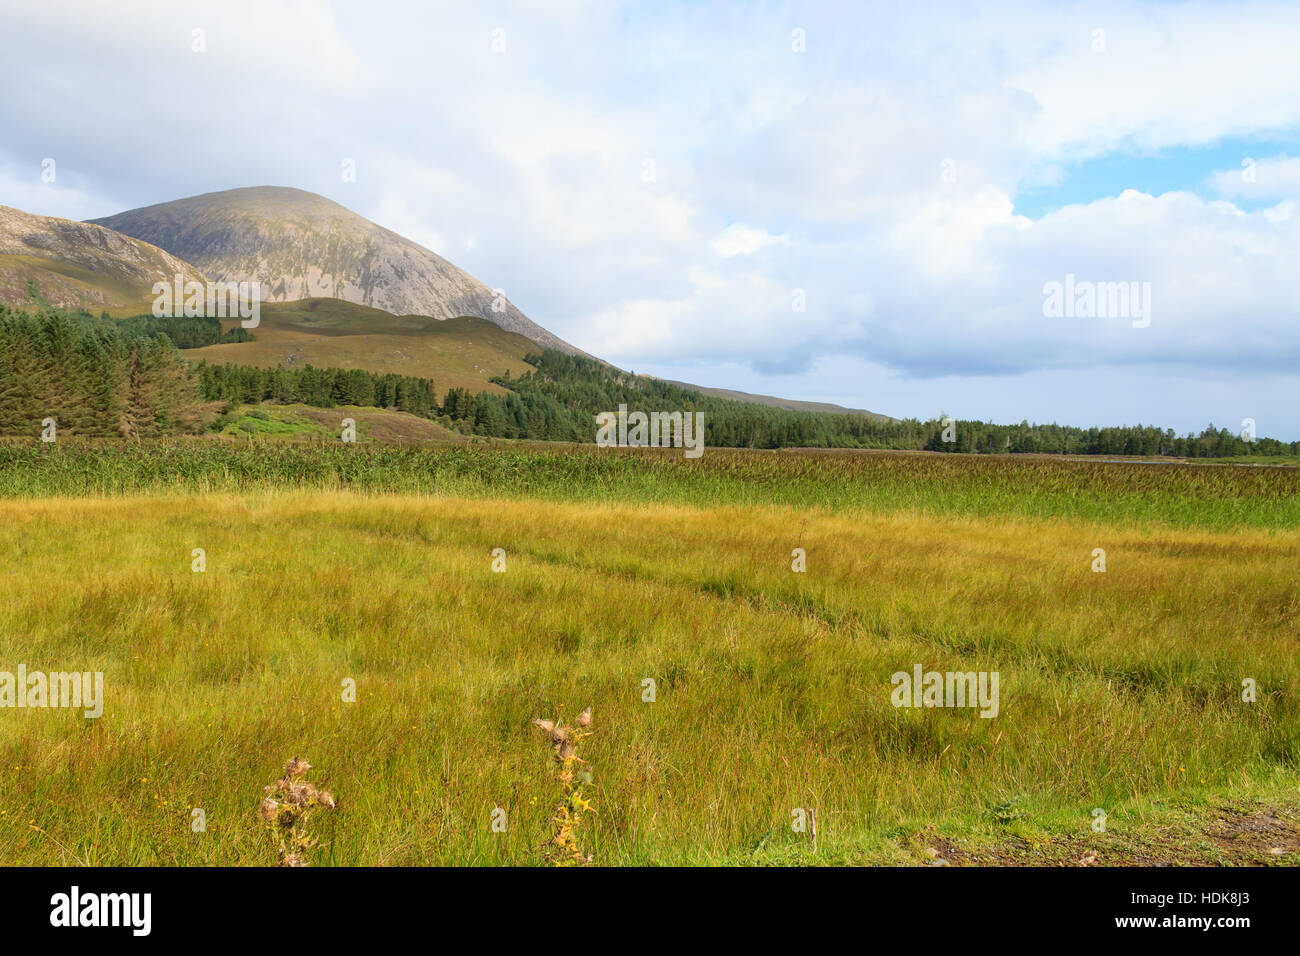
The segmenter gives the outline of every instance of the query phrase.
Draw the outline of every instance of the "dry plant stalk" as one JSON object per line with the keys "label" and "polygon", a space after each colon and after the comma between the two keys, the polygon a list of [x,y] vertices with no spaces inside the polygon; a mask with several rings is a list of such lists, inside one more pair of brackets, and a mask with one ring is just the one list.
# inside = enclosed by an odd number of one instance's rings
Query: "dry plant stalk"
{"label": "dry plant stalk", "polygon": [[307,867],[306,852],[319,842],[307,832],[308,820],[316,808],[332,810],[337,806],[331,792],[318,789],[315,784],[301,779],[312,766],[304,760],[295,757],[286,763],[282,777],[273,784],[264,788],[265,796],[261,804],[260,815],[268,824],[279,841],[279,859],[277,865],[283,867]]}
{"label": "dry plant stalk", "polygon": [[553,749],[553,758],[559,767],[558,778],[562,787],[563,795],[552,820],[555,828],[551,839],[544,845],[552,862],[557,866],[587,865],[592,862],[592,856],[582,854],[577,845],[576,833],[580,826],[583,814],[596,812],[587,795],[586,789],[591,783],[593,774],[588,770],[577,770],[577,764],[586,764],[576,753],[577,743],[594,732],[588,729],[593,723],[589,706],[575,721],[576,727],[563,726],[554,721],[539,719],[532,721],[548,735]]}

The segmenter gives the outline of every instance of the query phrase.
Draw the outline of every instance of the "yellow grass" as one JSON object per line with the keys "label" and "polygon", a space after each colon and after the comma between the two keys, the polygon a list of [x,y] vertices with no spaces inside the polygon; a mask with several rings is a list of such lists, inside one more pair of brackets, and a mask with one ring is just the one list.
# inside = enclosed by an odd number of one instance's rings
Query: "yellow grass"
{"label": "yellow grass", "polygon": [[[0,502],[6,597],[0,609],[0,670],[103,670],[107,703],[98,721],[65,711],[0,710],[0,863],[272,864],[277,856],[257,816],[262,788],[292,755],[311,761],[313,779],[338,799],[312,860],[317,864],[540,863],[557,795],[549,754],[529,721],[593,708],[597,733],[584,744],[599,812],[584,822],[583,848],[598,863],[916,861],[929,831],[978,841],[1071,840],[1120,862],[1173,812],[1261,802],[1289,813],[1296,803],[1300,533],[1142,530],[1055,521],[950,518],[748,506],[700,508],[291,492]],[[999,671],[1000,715],[986,720],[970,709],[895,709],[889,677],[919,664],[927,670]],[[795,808],[815,810],[818,839],[790,828]],[[791,572],[791,549],[807,549],[807,573]],[[208,832],[191,832],[191,807],[205,810]],[[1091,832],[1094,807],[1109,814],[1106,834]],[[1258,702],[1241,701],[1242,679],[1258,682]],[[206,550],[206,573],[191,572],[192,549]],[[507,832],[491,832],[493,809],[507,811]],[[1107,550],[1107,572],[1090,570],[1096,547]],[[492,549],[506,550],[506,572],[492,572]],[[342,700],[345,679],[356,681],[356,703]],[[644,680],[655,681],[656,701],[643,702]]]}

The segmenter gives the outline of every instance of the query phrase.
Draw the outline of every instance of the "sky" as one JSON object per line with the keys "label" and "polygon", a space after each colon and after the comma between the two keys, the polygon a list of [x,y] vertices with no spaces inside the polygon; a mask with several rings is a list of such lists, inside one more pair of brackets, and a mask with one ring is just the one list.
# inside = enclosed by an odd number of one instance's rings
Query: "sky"
{"label": "sky", "polygon": [[[478,2],[73,2],[0,0],[0,204],[79,220],[234,186],[283,185],[315,191],[433,250],[508,296],[527,316],[566,340],[623,368],[701,384],[838,404],[906,417],[1174,427],[1179,433],[1253,420],[1260,435],[1300,441],[1300,3],[968,3]],[[1109,314],[1049,307],[1052,287],[1134,292]]]}

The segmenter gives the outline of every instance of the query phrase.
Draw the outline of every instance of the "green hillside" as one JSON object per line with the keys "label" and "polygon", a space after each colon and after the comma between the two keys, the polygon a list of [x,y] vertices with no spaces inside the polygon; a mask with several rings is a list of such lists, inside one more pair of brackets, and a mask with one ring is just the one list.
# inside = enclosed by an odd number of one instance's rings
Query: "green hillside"
{"label": "green hillside", "polygon": [[105,273],[63,261],[28,255],[0,254],[0,301],[22,309],[47,304],[64,308],[78,308],[97,313],[106,311],[115,316],[126,316],[149,311],[153,297],[141,294],[148,290],[129,278],[116,278]]}
{"label": "green hillside", "polygon": [[[524,355],[538,352],[538,346],[525,337],[504,330],[481,318],[465,317],[443,320],[419,316],[397,316],[365,306],[328,297],[261,305],[261,324],[253,330],[253,341],[209,346],[185,351],[187,359],[270,368],[278,366],[357,369],[433,379],[441,392],[453,388],[504,394],[505,390],[491,379],[525,370]],[[238,320],[228,320],[223,325],[233,329]]]}

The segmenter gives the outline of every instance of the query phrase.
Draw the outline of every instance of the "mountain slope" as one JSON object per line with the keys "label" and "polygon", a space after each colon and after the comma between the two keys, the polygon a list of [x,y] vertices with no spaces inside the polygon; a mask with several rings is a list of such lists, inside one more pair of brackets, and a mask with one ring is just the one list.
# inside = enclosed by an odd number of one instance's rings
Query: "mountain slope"
{"label": "mountain slope", "polygon": [[316,297],[330,297],[377,308],[395,315],[422,315],[440,319],[475,315],[544,346],[575,354],[580,351],[536,324],[506,300],[503,311],[493,311],[495,295],[487,286],[431,251],[316,194],[292,188],[263,186],[210,193],[119,213],[93,222],[154,244],[201,267],[213,280],[259,280],[265,302],[284,302]]}
{"label": "mountain slope", "polygon": [[879,421],[896,423],[899,419],[863,409],[851,408],[830,403],[795,400],[722,388],[701,386],[670,380],[664,380],[669,384],[701,392],[705,394],[720,398],[794,411],[817,412],[840,414],[865,415]]}
{"label": "mountain slope", "polygon": [[153,300],[152,287],[157,280],[172,282],[176,274],[202,281],[204,276],[196,267],[148,243],[98,225],[35,215],[8,206],[0,206],[0,302],[19,305],[32,301],[31,293],[52,306],[122,313],[149,312]]}

